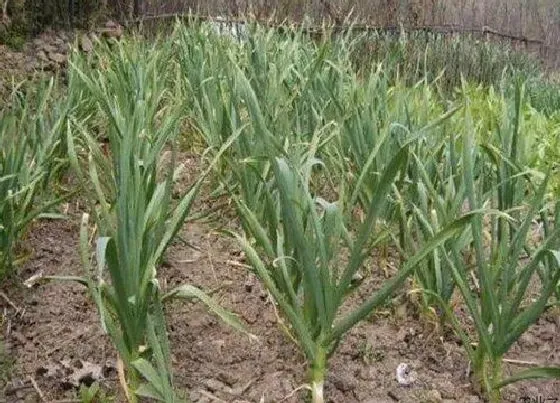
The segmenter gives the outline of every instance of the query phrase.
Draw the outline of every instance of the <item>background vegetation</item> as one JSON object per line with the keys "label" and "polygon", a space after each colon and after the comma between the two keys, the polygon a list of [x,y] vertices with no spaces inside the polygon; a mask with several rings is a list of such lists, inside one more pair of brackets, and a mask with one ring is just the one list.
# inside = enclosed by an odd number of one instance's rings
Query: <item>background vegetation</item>
{"label": "background vegetation", "polygon": [[[2,107],[0,130],[0,279],[17,278],[29,224],[42,217],[60,218],[59,203],[77,193],[89,201],[80,229],[83,276],[65,278],[85,285],[98,310],[101,324],[119,353],[119,380],[129,402],[148,397],[167,402],[182,401],[173,381],[164,304],[173,298],[198,299],[234,328],[245,331],[235,316],[221,308],[204,292],[187,284],[168,290],[160,286],[159,269],[163,256],[188,216],[195,197],[206,179],[213,197],[228,197],[242,227],[224,230],[239,242],[249,265],[276,302],[284,331],[306,357],[312,401],[321,403],[329,361],[346,333],[412,279],[425,318],[451,327],[459,337],[471,365],[473,387],[493,402],[500,402],[500,388],[519,379],[560,377],[559,368],[534,368],[506,378],[501,363],[509,349],[544,312],[557,307],[560,295],[560,180],[559,170],[560,96],[538,61],[511,48],[470,37],[450,37],[444,34],[344,30],[328,26],[317,32],[304,26],[273,28],[251,21],[224,35],[216,24],[193,19],[176,22],[172,33],[146,39],[132,30],[126,39],[98,40],[92,53],[72,52],[64,86],[58,79],[14,87],[9,102]],[[390,247],[401,256],[398,272],[367,297],[342,310],[361,285],[362,270],[375,250]],[[194,145],[194,138],[202,139],[205,150],[197,181],[185,190],[177,186],[179,152]],[[452,311],[451,296],[458,295],[472,324],[467,327]],[[35,8],[25,8],[24,26],[38,14]],[[65,188],[63,178],[75,180],[74,192]],[[138,2],[125,12],[140,13]]]}

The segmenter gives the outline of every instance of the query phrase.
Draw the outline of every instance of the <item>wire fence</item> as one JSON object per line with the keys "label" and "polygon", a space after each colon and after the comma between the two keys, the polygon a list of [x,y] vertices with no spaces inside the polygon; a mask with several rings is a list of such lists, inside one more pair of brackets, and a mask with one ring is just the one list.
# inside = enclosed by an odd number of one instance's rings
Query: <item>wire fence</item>
{"label": "wire fence", "polygon": [[420,30],[452,35],[459,34],[471,34],[487,40],[507,41],[513,48],[525,51],[538,57],[549,67],[560,68],[560,0],[340,0],[1,0],[6,4],[22,2],[36,31],[47,25],[62,25],[72,28],[86,24],[99,14],[117,19],[124,24],[141,21],[157,21],[191,12],[210,18],[215,17],[235,21],[249,15],[261,21],[279,23],[283,21],[301,22],[305,16],[318,25],[326,19],[341,27],[345,27],[345,19],[349,14],[357,23],[353,29],[369,30],[373,29],[396,30],[403,26],[410,30]]}
{"label": "wire fence", "polygon": [[326,18],[341,26],[344,25],[345,17],[350,15],[359,22],[353,29],[371,29],[398,30],[402,25],[411,30],[420,30],[452,35],[457,34],[469,34],[478,36],[482,39],[506,41],[515,49],[525,51],[538,57],[550,67],[560,68],[560,5],[558,0],[364,0],[358,1],[342,0],[191,0],[137,0],[137,17],[141,19],[157,19],[172,15],[193,11],[200,15],[225,17],[234,19],[248,15],[252,15],[261,20],[280,22],[286,20],[294,22],[301,22],[305,15],[318,24]]}

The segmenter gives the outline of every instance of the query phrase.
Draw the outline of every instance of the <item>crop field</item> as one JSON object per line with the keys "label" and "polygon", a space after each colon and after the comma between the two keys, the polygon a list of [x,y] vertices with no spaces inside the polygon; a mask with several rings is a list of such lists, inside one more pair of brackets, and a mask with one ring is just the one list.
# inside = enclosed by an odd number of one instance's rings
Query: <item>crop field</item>
{"label": "crop field", "polygon": [[370,402],[552,402],[560,399],[560,87],[545,78],[530,59],[499,46],[457,38],[332,31],[328,26],[313,34],[301,27],[269,28],[253,22],[226,34],[211,24],[190,19],[159,35],[131,33],[120,39],[99,40],[90,53],[73,50],[66,70],[54,78],[16,84],[0,113],[0,281],[3,335],[0,341],[0,402]]}

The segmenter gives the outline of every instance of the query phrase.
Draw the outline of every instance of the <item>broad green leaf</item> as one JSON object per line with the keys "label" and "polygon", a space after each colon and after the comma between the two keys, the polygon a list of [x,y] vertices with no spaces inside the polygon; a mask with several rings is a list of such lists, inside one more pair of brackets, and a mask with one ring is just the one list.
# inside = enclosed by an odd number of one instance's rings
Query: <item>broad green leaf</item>
{"label": "broad green leaf", "polygon": [[472,215],[467,215],[453,222],[445,227],[432,238],[423,245],[421,250],[407,260],[396,276],[385,283],[377,292],[349,314],[339,320],[333,329],[329,339],[329,344],[335,342],[357,323],[364,319],[368,315],[376,308],[385,302],[389,296],[398,289],[421,261],[428,255],[443,244],[447,240],[462,231],[469,224],[472,219]]}
{"label": "broad green leaf", "polygon": [[533,368],[522,371],[515,374],[513,376],[509,377],[495,385],[495,389],[499,389],[509,384],[521,381],[535,379],[560,379],[560,368],[552,367],[543,367],[541,368]]}
{"label": "broad green leaf", "polygon": [[160,376],[151,364],[144,359],[140,358],[132,362],[132,364],[141,375],[147,380],[151,390],[156,392],[161,400],[164,396],[165,387],[160,377]]}
{"label": "broad green leaf", "polygon": [[141,397],[152,399],[163,402],[168,403],[170,402],[165,400],[165,399],[159,392],[154,385],[147,383],[143,383],[133,392],[137,395]]}

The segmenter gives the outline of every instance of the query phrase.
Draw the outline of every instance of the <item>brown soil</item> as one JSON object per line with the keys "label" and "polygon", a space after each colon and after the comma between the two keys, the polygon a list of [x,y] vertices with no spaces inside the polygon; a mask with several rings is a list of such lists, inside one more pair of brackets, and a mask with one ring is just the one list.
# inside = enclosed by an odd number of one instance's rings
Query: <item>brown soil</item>
{"label": "brown soil", "polygon": [[[233,241],[214,231],[216,224],[189,223],[180,235],[188,243],[178,242],[172,246],[160,274],[161,281],[167,289],[185,282],[214,292],[214,297],[245,320],[251,332],[258,336],[258,342],[225,326],[199,303],[176,301],[168,305],[168,319],[177,387],[189,390],[193,402],[296,402],[305,400],[305,365],[303,357],[280,329],[273,305],[255,277],[242,265],[238,248]],[[3,370],[9,370],[5,402],[76,401],[77,389],[72,380],[83,368],[101,371],[102,386],[110,394],[119,396],[114,351],[100,328],[95,308],[83,287],[71,282],[54,282],[30,288],[8,284],[3,291],[6,297],[2,299],[5,343],[13,364],[5,364]],[[401,297],[349,333],[332,359],[325,393],[330,402],[481,402],[473,392],[466,376],[468,366],[458,340],[450,333],[441,336],[415,315],[413,306],[398,302],[406,299]],[[21,270],[21,279],[40,273],[47,275],[79,275],[81,271],[78,253],[78,227],[80,212],[76,205],[71,205],[68,221],[43,221],[36,223],[25,243],[33,254]],[[560,332],[553,318],[544,317],[524,336],[507,357],[560,366]],[[533,381],[507,387],[504,391],[504,402],[521,402],[523,397],[560,398],[560,381]],[[400,362],[411,365],[418,378],[410,387],[398,386],[394,371]],[[381,282],[384,276],[381,270],[373,270],[369,289]]]}
{"label": "brown soil", "polygon": [[[189,223],[180,234],[187,243],[178,241],[169,250],[165,264],[159,272],[160,282],[169,289],[186,282],[212,292],[221,304],[240,315],[258,341],[229,328],[205,310],[201,303],[174,301],[167,307],[169,330],[172,345],[175,380],[178,387],[189,391],[194,402],[297,402],[305,400],[305,362],[298,350],[280,329],[273,305],[256,278],[244,266],[235,242],[216,232],[217,224]],[[12,283],[4,285],[0,301],[5,352],[0,352],[0,390],[5,390],[5,396],[0,395],[0,402],[15,403],[76,401],[79,382],[88,383],[94,378],[100,379],[103,388],[118,402],[125,402],[119,390],[115,366],[115,352],[99,325],[95,307],[83,287],[71,282],[52,282],[30,288]],[[326,387],[328,401],[337,403],[366,402],[480,402],[470,385],[467,375],[468,364],[458,340],[449,332],[437,332],[423,319],[418,317],[416,310],[402,295],[348,334],[331,361]],[[79,205],[75,203],[68,206],[69,221],[37,221],[24,245],[32,254],[20,271],[20,279],[26,279],[34,275],[82,275],[78,252],[78,230],[81,213]],[[548,314],[524,335],[508,355],[509,359],[560,366],[560,334],[558,316]],[[533,381],[515,384],[504,389],[504,402],[536,401],[540,402],[560,400],[560,381]],[[408,363],[416,372],[416,381],[408,387],[399,386],[394,375],[399,363]],[[374,268],[357,300],[384,280],[384,271]],[[505,368],[507,372],[521,370],[519,363]]]}

